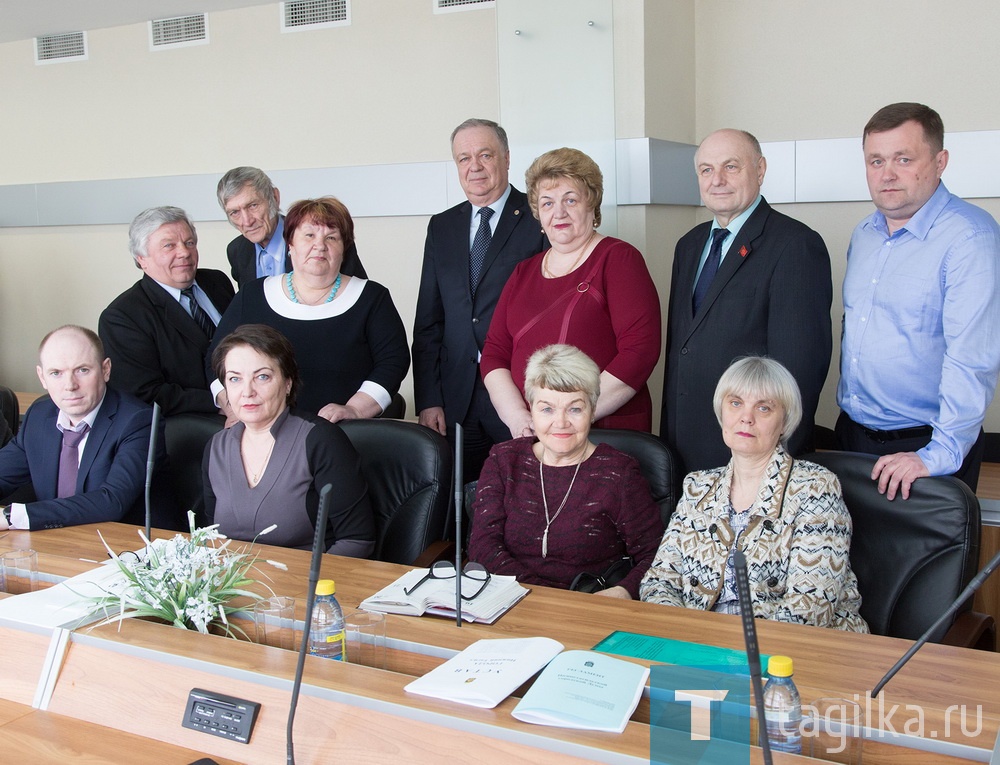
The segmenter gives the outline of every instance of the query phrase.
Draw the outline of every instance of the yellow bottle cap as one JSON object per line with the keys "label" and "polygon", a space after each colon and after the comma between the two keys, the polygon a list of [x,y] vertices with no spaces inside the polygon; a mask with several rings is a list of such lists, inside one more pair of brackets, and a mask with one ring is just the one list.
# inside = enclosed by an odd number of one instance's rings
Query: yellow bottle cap
{"label": "yellow bottle cap", "polygon": [[777,655],[771,655],[768,661],[767,674],[773,677],[788,677],[793,675],[793,662],[790,657]]}
{"label": "yellow bottle cap", "polygon": [[321,596],[332,595],[335,593],[335,584],[334,580],[325,579],[317,581],[316,590],[315,589],[316,594]]}

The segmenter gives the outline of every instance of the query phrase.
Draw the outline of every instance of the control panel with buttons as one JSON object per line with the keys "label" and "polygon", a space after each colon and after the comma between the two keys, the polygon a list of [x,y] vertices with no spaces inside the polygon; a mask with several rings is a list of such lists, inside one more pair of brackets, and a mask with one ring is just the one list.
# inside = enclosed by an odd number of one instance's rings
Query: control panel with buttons
{"label": "control panel with buttons", "polygon": [[249,743],[253,727],[261,705],[258,703],[196,688],[190,691],[182,726],[188,728],[227,738],[245,744]]}

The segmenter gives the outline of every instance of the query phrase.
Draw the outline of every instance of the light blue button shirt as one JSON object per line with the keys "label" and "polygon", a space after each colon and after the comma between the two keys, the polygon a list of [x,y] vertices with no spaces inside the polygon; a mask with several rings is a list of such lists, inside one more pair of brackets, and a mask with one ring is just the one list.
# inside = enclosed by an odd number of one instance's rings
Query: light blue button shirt
{"label": "light blue button shirt", "polygon": [[952,195],[941,182],[933,195],[902,228],[890,235],[884,214],[876,212],[859,224],[852,235],[843,290],[844,312],[840,383],[837,392],[838,405],[856,422],[872,429],[893,430],[929,424],[933,430],[932,441],[917,453],[933,476],[956,473],[976,439],[996,388],[1000,366],[1000,227],[987,212]]}

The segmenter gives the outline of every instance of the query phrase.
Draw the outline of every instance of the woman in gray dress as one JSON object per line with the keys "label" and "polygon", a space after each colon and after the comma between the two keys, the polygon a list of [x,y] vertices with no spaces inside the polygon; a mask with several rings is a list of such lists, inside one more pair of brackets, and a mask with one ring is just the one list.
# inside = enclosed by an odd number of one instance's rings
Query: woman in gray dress
{"label": "woman in gray dress", "polygon": [[203,462],[206,514],[227,537],[250,541],[271,525],[277,525],[261,542],[309,550],[314,536],[320,489],[328,483],[332,485],[329,518],[325,536],[327,553],[366,558],[375,548],[375,523],[357,453],[339,426],[317,416],[291,409],[300,383],[293,347],[279,331],[265,325],[247,324],[227,335],[213,352],[212,365],[217,376],[224,384],[237,421],[233,427],[217,433],[208,445]]}

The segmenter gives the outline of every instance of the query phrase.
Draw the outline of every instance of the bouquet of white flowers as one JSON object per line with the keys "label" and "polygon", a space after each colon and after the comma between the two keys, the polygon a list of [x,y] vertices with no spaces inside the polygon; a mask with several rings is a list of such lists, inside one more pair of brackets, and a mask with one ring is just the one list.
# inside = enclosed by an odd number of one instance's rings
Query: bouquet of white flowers
{"label": "bouquet of white flowers", "polygon": [[123,577],[107,588],[104,594],[95,598],[95,612],[103,611],[104,620],[97,626],[136,617],[153,617],[177,627],[206,633],[214,626],[230,637],[248,637],[240,627],[229,623],[228,615],[244,607],[230,605],[233,599],[241,595],[257,601],[263,596],[245,589],[256,581],[248,576],[258,557],[250,552],[251,544],[231,550],[230,540],[218,531],[217,524],[196,529],[194,514],[189,512],[190,538],[178,534],[173,539],[150,542],[140,530],[139,534],[146,545],[145,557],[138,555],[118,555],[101,539]]}

